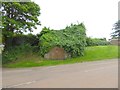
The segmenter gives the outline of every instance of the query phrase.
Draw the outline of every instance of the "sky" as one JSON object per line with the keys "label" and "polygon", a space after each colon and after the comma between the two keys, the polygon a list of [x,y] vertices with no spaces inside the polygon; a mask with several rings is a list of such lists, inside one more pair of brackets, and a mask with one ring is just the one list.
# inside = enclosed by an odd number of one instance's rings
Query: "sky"
{"label": "sky", "polygon": [[86,28],[86,33],[88,37],[97,38],[105,38],[109,39],[111,38],[110,35],[113,31],[112,28],[113,28],[113,24],[118,20],[118,4],[119,0],[32,0],[40,6],[41,10],[41,15],[39,16],[39,20],[40,20],[42,25],[37,27],[39,28],[32,33],[36,34],[39,33],[42,29],[44,26],[49,27],[52,29],[58,30],[63,29],[68,25],[68,27],[71,23],[76,24],[77,24],[77,22],[81,23],[81,22],[85,24]]}

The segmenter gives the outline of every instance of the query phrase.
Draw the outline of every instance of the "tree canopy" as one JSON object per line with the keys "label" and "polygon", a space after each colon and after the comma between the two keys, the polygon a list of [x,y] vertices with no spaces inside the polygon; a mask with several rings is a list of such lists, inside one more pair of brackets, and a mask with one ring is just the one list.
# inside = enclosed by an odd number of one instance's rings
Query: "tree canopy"
{"label": "tree canopy", "polygon": [[118,20],[114,25],[113,30],[115,31],[111,34],[112,38],[120,38],[120,20]]}
{"label": "tree canopy", "polygon": [[1,25],[2,31],[3,39],[6,39],[14,35],[15,34],[22,34],[24,32],[29,32],[27,31],[32,32],[34,27],[35,29],[37,28],[36,25],[40,25],[40,21],[39,21],[38,17],[40,14],[40,9],[39,5],[35,4],[37,3],[31,2],[3,2],[1,7],[0,7],[2,11],[2,27]]}

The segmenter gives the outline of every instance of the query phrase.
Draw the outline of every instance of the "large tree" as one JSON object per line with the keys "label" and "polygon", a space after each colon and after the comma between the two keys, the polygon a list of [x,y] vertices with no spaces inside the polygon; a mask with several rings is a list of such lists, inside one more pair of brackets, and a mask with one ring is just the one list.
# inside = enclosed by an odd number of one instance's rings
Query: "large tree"
{"label": "large tree", "polygon": [[38,17],[40,14],[40,9],[39,5],[35,4],[37,3],[31,2],[2,2],[2,7],[1,5],[0,10],[2,10],[2,33],[3,37],[5,40],[6,42],[7,38],[11,37],[15,34],[22,34],[24,32],[29,32],[27,31],[32,32],[34,27],[35,29],[37,28],[36,25],[40,25],[40,20],[39,22]]}
{"label": "large tree", "polygon": [[113,37],[111,38],[120,38],[120,20],[119,20],[114,24],[113,29],[114,31],[111,36]]}

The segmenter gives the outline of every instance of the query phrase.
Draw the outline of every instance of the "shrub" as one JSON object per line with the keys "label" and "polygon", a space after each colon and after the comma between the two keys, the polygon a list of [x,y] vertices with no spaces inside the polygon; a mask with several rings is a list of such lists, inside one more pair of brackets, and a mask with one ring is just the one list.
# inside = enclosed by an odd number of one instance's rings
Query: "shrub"
{"label": "shrub", "polygon": [[13,46],[15,47],[10,47],[4,50],[2,54],[2,63],[4,64],[12,62],[17,61],[19,57],[23,57],[23,56],[31,53],[35,53],[34,52],[36,48],[37,47],[32,46],[29,44],[23,44],[25,45]]}
{"label": "shrub", "polygon": [[17,34],[12,37],[7,39],[6,44],[6,48],[14,47],[15,46],[19,46],[25,44],[30,44],[32,46],[37,46],[39,42],[39,38],[38,40],[37,36],[31,34],[25,35],[19,34]]}
{"label": "shrub", "polygon": [[92,46],[105,45],[109,45],[110,43],[104,38],[93,38],[87,37],[86,40],[87,46]]}
{"label": "shrub", "polygon": [[3,64],[16,61],[21,56],[22,58],[22,55],[25,55],[29,53],[34,53],[35,51],[35,53],[39,51],[39,45],[38,47],[39,39],[38,40],[37,36],[31,34],[25,35],[19,34],[18,34],[14,35],[14,36],[7,39],[6,44],[4,50],[2,54],[3,58],[2,62]]}
{"label": "shrub", "polygon": [[43,29],[39,36],[40,44],[39,43],[40,47],[40,52],[43,57],[45,53],[49,52],[50,49],[56,46],[64,48],[66,51],[67,52],[71,54],[71,57],[81,56],[84,55],[84,48],[86,44],[86,32],[85,32],[86,30],[84,24],[83,25],[82,23],[77,25],[75,24],[76,25],[70,24],[72,25],[68,27],[68,25],[65,29],[59,30],[51,30],[48,28],[43,28]]}

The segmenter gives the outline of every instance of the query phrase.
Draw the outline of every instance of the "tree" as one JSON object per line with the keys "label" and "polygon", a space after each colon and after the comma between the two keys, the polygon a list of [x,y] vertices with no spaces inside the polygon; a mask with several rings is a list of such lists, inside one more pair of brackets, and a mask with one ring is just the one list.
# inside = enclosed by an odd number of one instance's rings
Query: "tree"
{"label": "tree", "polygon": [[120,20],[119,20],[114,24],[113,28],[114,27],[113,29],[115,31],[111,34],[112,38],[120,38]]}
{"label": "tree", "polygon": [[0,10],[2,10],[2,27],[1,25],[2,30],[3,40],[4,38],[6,43],[6,40],[10,37],[11,37],[15,34],[21,34],[25,32],[29,32],[27,31],[32,32],[34,27],[35,29],[37,28],[36,25],[40,25],[40,20],[39,22],[38,17],[40,14],[40,9],[39,5],[35,4],[37,3],[31,2],[3,2],[1,8],[0,6]]}

